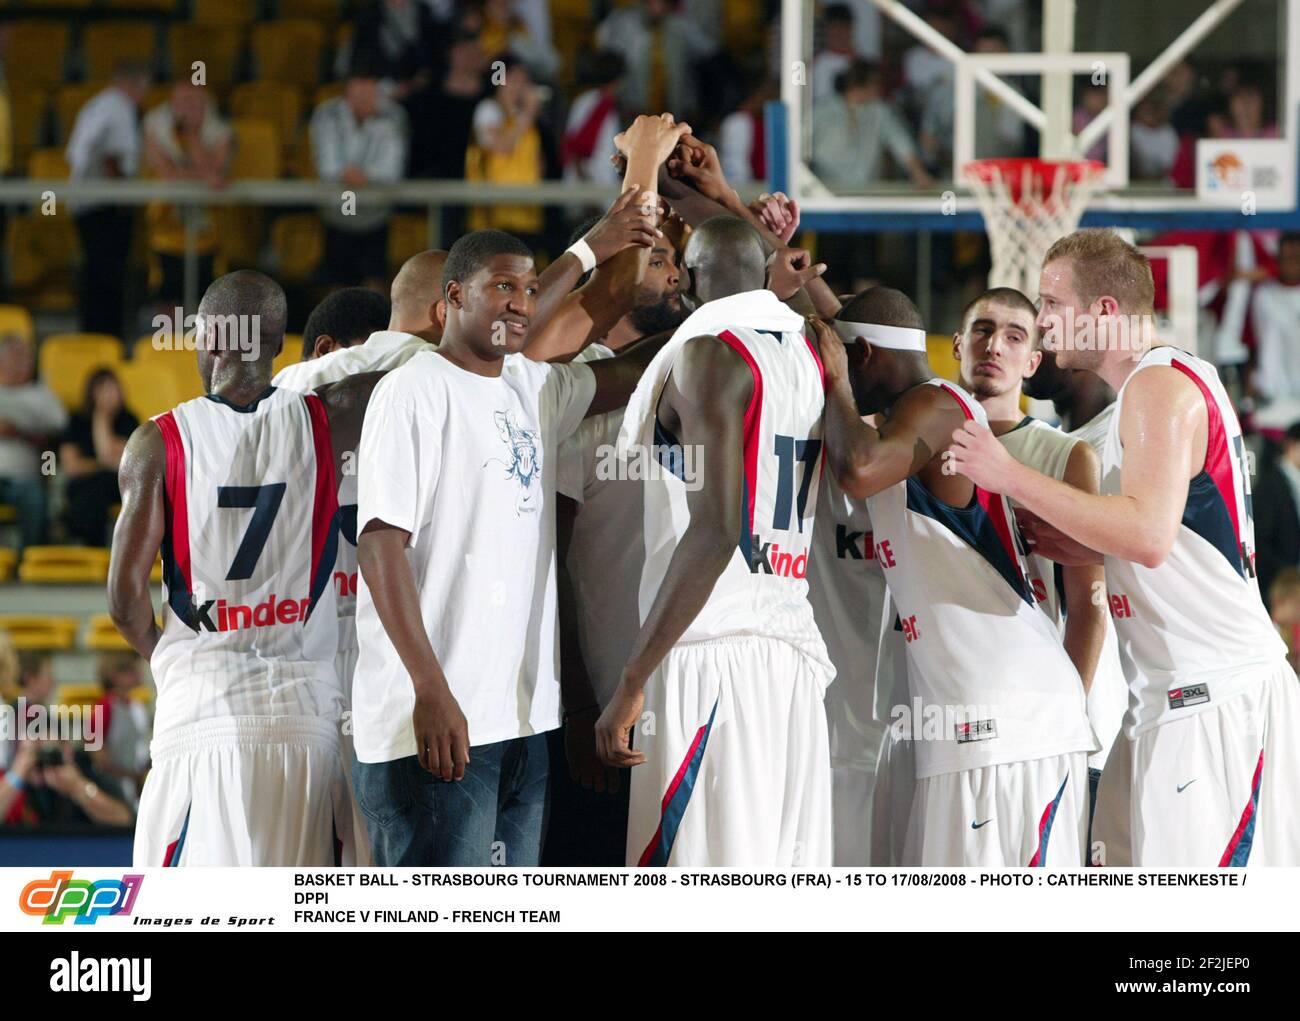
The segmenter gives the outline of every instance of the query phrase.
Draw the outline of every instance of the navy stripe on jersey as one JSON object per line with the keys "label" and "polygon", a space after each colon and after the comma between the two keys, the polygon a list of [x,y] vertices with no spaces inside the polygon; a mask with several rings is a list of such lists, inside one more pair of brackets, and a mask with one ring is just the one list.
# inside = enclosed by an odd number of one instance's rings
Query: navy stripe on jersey
{"label": "navy stripe on jersey", "polygon": [[912,476],[907,479],[907,509],[935,520],[979,553],[1007,582],[1018,595],[1031,605],[1035,605],[1035,599],[1029,583],[1023,576],[1015,559],[1009,555],[996,526],[989,514],[975,498],[967,508],[955,508],[935,498],[916,477]]}
{"label": "navy stripe on jersey", "polygon": [[684,482],[686,481],[685,474],[684,455],[680,442],[667,428],[662,425],[656,416],[654,423],[654,455],[660,465]]}
{"label": "navy stripe on jersey", "polygon": [[223,405],[237,413],[248,414],[255,412],[261,402],[272,395],[276,390],[276,386],[270,386],[249,403],[244,405],[235,404],[219,394],[205,394],[204,397],[208,400]]}
{"label": "navy stripe on jersey", "polygon": [[1228,440],[1218,403],[1201,378],[1185,364],[1174,359],[1169,363],[1194,383],[1205,401],[1207,412],[1207,449],[1204,468],[1190,483],[1182,523],[1221,552],[1239,575],[1246,579],[1247,573],[1237,518],[1236,489],[1233,467],[1233,451],[1229,449]]}

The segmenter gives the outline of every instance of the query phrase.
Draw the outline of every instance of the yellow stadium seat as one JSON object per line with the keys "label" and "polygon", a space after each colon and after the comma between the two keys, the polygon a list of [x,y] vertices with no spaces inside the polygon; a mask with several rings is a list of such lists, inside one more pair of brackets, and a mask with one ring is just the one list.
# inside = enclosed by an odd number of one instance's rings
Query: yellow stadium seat
{"label": "yellow stadium seat", "polygon": [[318,22],[306,19],[283,19],[260,23],[252,29],[252,47],[256,75],[260,80],[276,81],[304,86],[315,86],[318,82],[324,43],[324,27]]}
{"label": "yellow stadium seat", "polygon": [[193,17],[196,22],[208,25],[243,26],[250,24],[257,16],[258,0],[194,0]]}
{"label": "yellow stadium seat", "polygon": [[154,67],[157,44],[157,29],[153,23],[146,21],[129,21],[113,20],[87,24],[83,31],[83,46],[86,64],[86,77],[91,80],[110,78],[118,66],[125,63],[138,64],[150,69]]}
{"label": "yellow stadium seat", "polygon": [[301,334],[286,334],[281,352],[273,361],[273,373],[277,373],[289,365],[298,363],[301,359],[303,338]]}
{"label": "yellow stadium seat", "polygon": [[25,549],[18,570],[21,581],[36,583],[77,582],[100,584],[107,580],[109,553],[107,549],[74,546],[30,546]]}
{"label": "yellow stadium seat", "polygon": [[92,81],[60,86],[55,95],[55,110],[58,141],[65,146],[74,127],[77,115],[86,102],[108,85],[106,81]]}
{"label": "yellow stadium seat", "polygon": [[[8,504],[0,504],[0,523],[7,524],[13,523],[17,521],[17,510],[16,506]],[[8,552],[14,552],[4,547],[0,547],[0,549],[4,549]]]}
{"label": "yellow stadium seat", "polygon": [[230,122],[235,136],[235,150],[231,167],[231,179],[277,179],[281,176],[282,158],[279,133],[274,122],[263,118],[247,117],[236,117]]}
{"label": "yellow stadium seat", "polygon": [[[5,547],[0,547],[0,582],[7,582],[12,576],[17,563],[17,554],[15,550]],[[0,506],[0,511],[7,511],[12,513],[12,517],[6,518],[0,516],[0,521],[12,521],[16,519],[16,508],[9,505]]]}
{"label": "yellow stadium seat", "polygon": [[88,708],[92,707],[98,703],[104,695],[104,691],[101,685],[97,683],[68,683],[59,685],[55,693],[54,704],[61,706],[78,706]]}
{"label": "yellow stadium seat", "polygon": [[39,375],[69,409],[79,407],[84,397],[85,382],[93,372],[102,367],[118,370],[124,360],[121,340],[107,334],[73,333],[48,336],[41,344],[38,353]]}
{"label": "yellow stadium seat", "polygon": [[90,620],[83,642],[86,648],[98,651],[131,651],[131,646],[122,635],[107,613],[95,614]]}
{"label": "yellow stadium seat", "polygon": [[79,258],[79,241],[72,218],[66,215],[46,216],[38,213],[12,215],[7,221],[5,231],[5,252],[11,290],[34,308],[70,308],[73,303],[74,268]]}
{"label": "yellow stadium seat", "polygon": [[320,86],[314,91],[313,98],[313,110],[328,100],[340,97],[344,92],[344,84],[340,82],[330,82]]}
{"label": "yellow stadium seat", "polygon": [[176,400],[169,408],[176,403],[203,395],[202,382],[199,376],[195,351],[182,345],[174,348],[154,348],[152,334],[138,338],[132,350],[131,359],[123,366],[137,366],[144,377],[163,375],[170,377],[176,386],[169,392],[178,395]]}
{"label": "yellow stadium seat", "polygon": [[234,89],[231,95],[230,106],[232,115],[237,118],[255,118],[273,122],[283,143],[288,143],[296,138],[302,125],[303,115],[302,93],[296,87],[272,81],[260,81],[241,84]]}
{"label": "yellow stadium seat", "polygon": [[120,366],[118,371],[124,392],[126,406],[141,420],[169,411],[184,401],[198,395],[186,393],[178,377],[156,363],[142,363],[131,361]]}
{"label": "yellow stadium seat", "polygon": [[155,698],[155,692],[151,686],[144,684],[130,690],[129,697],[133,700],[144,703],[152,703]]}
{"label": "yellow stadium seat", "polygon": [[53,179],[64,180],[70,176],[70,169],[62,149],[52,148],[37,149],[31,154],[28,164],[28,174],[30,178],[37,180]]}
{"label": "yellow stadium seat", "polygon": [[9,93],[12,121],[12,170],[17,172],[26,165],[30,155],[43,141],[45,119],[49,108],[49,95],[43,90],[34,86],[25,85]]}
{"label": "yellow stadium seat", "polygon": [[5,631],[14,649],[44,651],[65,650],[73,647],[78,625],[78,618],[61,616],[0,614],[0,631]]}
{"label": "yellow stadium seat", "polygon": [[428,224],[425,216],[417,214],[397,214],[390,219],[387,256],[390,269],[396,271],[407,259],[428,247]]}
{"label": "yellow stadium seat", "polygon": [[66,57],[70,36],[69,21],[25,20],[13,23],[10,42],[5,54],[5,74],[12,92],[18,84],[51,88],[64,81]]}
{"label": "yellow stadium seat", "polygon": [[30,345],[34,344],[35,339],[34,326],[30,312],[24,307],[16,305],[0,305],[0,336],[17,333]]}
{"label": "yellow stadium seat", "polygon": [[323,259],[324,245],[324,232],[318,215],[314,213],[291,213],[278,216],[271,225],[270,240],[277,270],[277,279],[294,282],[308,281],[312,278]]}
{"label": "yellow stadium seat", "polygon": [[280,17],[295,19],[305,18],[326,23],[336,23],[340,20],[342,3],[338,0],[279,0],[277,8]]}
{"label": "yellow stadium seat", "polygon": [[224,91],[235,80],[242,52],[242,30],[234,25],[218,25],[198,23],[176,23],[168,27],[168,48],[172,80],[193,79],[195,61],[203,62],[204,80],[209,87]]}

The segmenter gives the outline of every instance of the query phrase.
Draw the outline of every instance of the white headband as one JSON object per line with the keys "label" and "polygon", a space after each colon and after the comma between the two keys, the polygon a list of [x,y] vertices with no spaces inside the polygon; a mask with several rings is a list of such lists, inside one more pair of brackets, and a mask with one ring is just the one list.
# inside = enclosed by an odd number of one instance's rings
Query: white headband
{"label": "white headband", "polygon": [[851,344],[856,337],[864,337],[871,345],[897,350],[926,352],[926,331],[918,329],[832,320],[831,324],[839,336],[847,343]]}

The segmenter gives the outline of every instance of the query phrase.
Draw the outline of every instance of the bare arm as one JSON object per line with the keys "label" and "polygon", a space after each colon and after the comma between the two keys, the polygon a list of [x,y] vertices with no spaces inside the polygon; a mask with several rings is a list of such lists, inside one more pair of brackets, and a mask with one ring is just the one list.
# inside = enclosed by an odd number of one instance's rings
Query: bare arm
{"label": "bare arm", "polygon": [[584,417],[589,417],[620,408],[625,406],[650,362],[667,341],[671,339],[675,331],[666,331],[642,339],[622,350],[616,357],[594,361],[588,364],[596,379],[596,391]]}
{"label": "bare arm", "polygon": [[953,437],[953,466],[982,487],[1002,492],[1077,542],[1100,554],[1116,556],[1152,568],[1158,567],[1171,550],[1181,524],[1188,484],[1204,464],[1207,421],[1205,402],[1195,385],[1176,369],[1160,366],[1142,370],[1127,386],[1120,427],[1125,454],[1120,495],[1089,494],[1017,464],[995,440],[991,449],[983,428],[968,422]]}
{"label": "bare arm", "polygon": [[[1090,689],[1105,638],[1108,612],[1105,596],[1104,568],[1099,564],[1061,565],[1066,611],[1064,646],[1080,675],[1086,692]],[[1098,494],[1100,481],[1099,461],[1091,446],[1081,441],[1076,444],[1067,463],[1063,481],[1085,493]]]}
{"label": "bare arm", "polygon": [[119,471],[119,486],[122,500],[121,511],[114,529],[110,560],[107,593],[109,614],[117,628],[139,654],[148,660],[160,636],[150,592],[150,574],[164,537],[166,456],[164,442],[158,426],[151,421],[139,425],[127,442]]}
{"label": "bare arm", "polygon": [[316,392],[324,401],[331,434],[336,478],[340,478],[345,474],[355,474],[355,460],[360,441],[365,411],[374,388],[387,372],[367,372],[355,374],[344,379],[317,387]]}
{"label": "bare arm", "polygon": [[358,538],[358,564],[385,632],[410,677],[417,699],[412,719],[420,765],[446,781],[462,779],[469,760],[469,729],[435,654],[421,618],[419,595],[414,574],[404,552],[411,534],[377,519],[369,521]]}
{"label": "bare arm", "polygon": [[701,472],[702,486],[689,494],[690,523],[667,568],[665,577],[631,650],[618,691],[597,726],[597,740],[602,759],[612,766],[632,766],[644,760],[644,754],[630,750],[629,739],[644,704],[643,685],[699,613],[737,547],[736,522],[740,520],[742,495],[743,413],[753,390],[752,374],[738,354],[711,336],[693,338],[683,348],[672,378],[664,393],[660,409],[678,419],[682,441],[707,446],[708,468]]}

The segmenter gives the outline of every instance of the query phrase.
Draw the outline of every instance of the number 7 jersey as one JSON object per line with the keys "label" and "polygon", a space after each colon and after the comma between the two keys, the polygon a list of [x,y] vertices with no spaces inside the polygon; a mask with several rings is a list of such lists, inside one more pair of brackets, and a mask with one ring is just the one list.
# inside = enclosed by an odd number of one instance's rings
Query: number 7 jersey
{"label": "number 7 jersey", "polygon": [[153,419],[165,444],[165,529],[162,550],[164,586],[163,632],[150,661],[158,691],[155,732],[205,719],[234,716],[309,716],[338,718],[344,705],[333,663],[337,642],[335,591],[331,581],[338,536],[337,487],[327,417],[321,398],[271,387],[249,405],[236,406],[215,395],[197,398]]}

